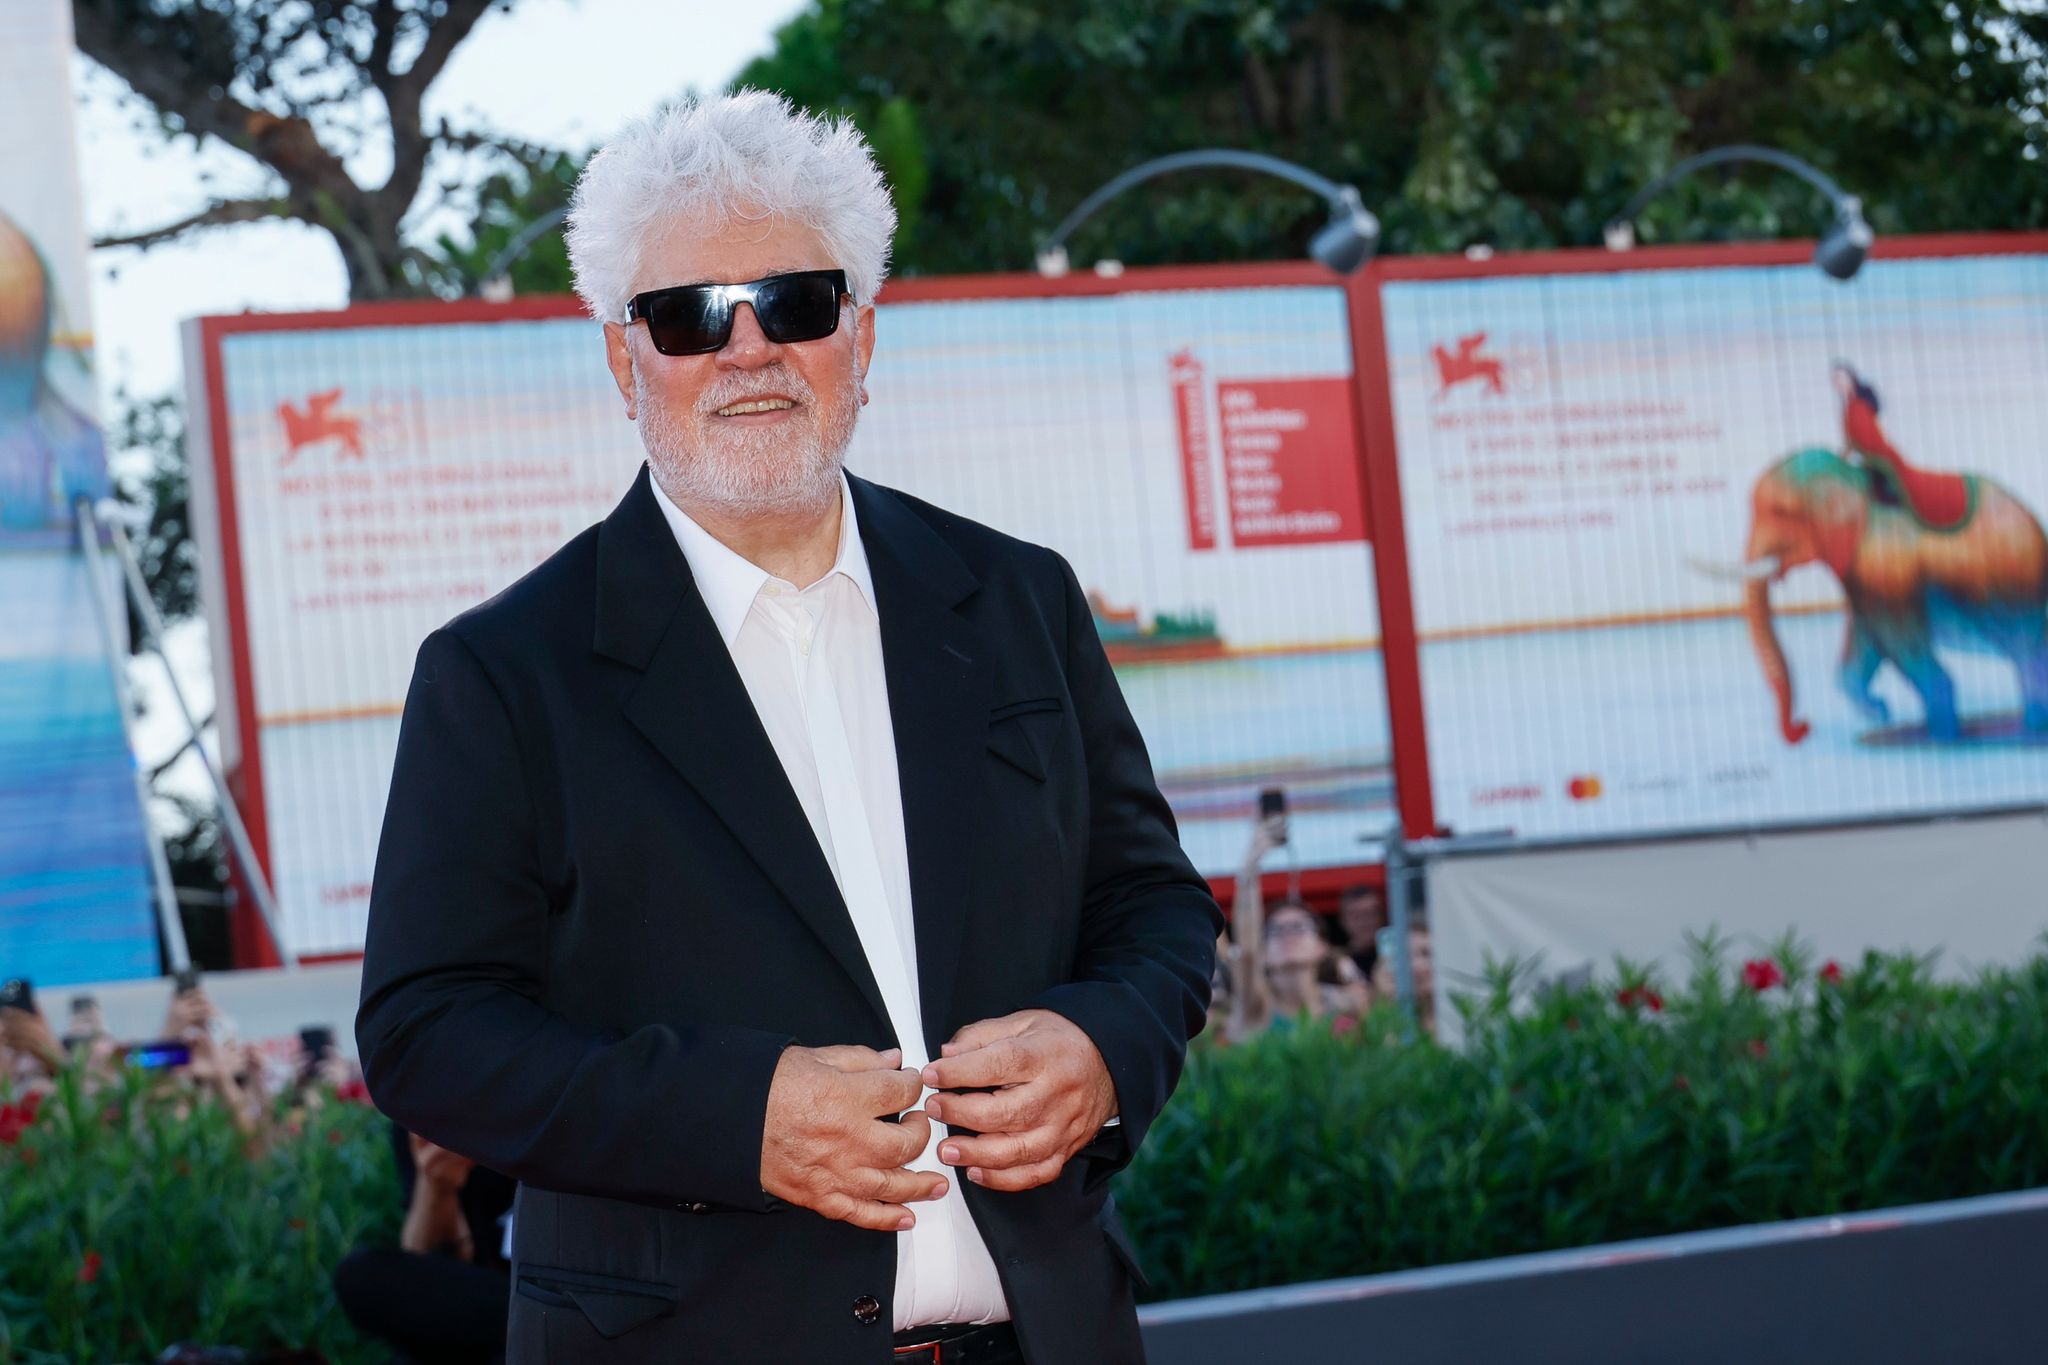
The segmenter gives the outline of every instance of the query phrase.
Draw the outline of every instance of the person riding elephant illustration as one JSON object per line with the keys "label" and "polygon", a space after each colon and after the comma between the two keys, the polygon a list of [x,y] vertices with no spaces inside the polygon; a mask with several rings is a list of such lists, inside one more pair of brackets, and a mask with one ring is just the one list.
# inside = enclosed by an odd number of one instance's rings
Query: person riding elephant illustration
{"label": "person riding elephant illustration", "polygon": [[1919,697],[1926,739],[1942,743],[1996,734],[2004,724],[1988,718],[1966,727],[1958,712],[1956,687],[1936,648],[1993,654],[2012,664],[2020,687],[2020,724],[2027,735],[2048,737],[2048,540],[2036,515],[2013,492],[1984,474],[1920,471],[1901,457],[1879,424],[1876,390],[1848,365],[1837,362],[1833,380],[1843,396],[1847,452],[1814,447],[1795,450],[1764,471],[1753,486],[1746,563],[1726,574],[1745,585],[1745,611],[1753,647],[1775,701],[1781,737],[1796,745],[1812,731],[1795,706],[1793,676],[1776,630],[1770,585],[1805,563],[1824,564],[1841,586],[1849,619],[1836,681],[1861,716],[1880,727],[1892,724],[1890,708],[1871,688],[1880,670],[1889,663]]}
{"label": "person riding elephant illustration", "polygon": [[1874,386],[1846,362],[1836,361],[1833,370],[1834,385],[1843,398],[1844,443],[1875,475],[1873,493],[1879,500],[1906,507],[1929,530],[1944,532],[1959,530],[1972,513],[1969,481],[1961,474],[1921,469],[1911,465],[1889,440],[1878,419],[1882,404]]}

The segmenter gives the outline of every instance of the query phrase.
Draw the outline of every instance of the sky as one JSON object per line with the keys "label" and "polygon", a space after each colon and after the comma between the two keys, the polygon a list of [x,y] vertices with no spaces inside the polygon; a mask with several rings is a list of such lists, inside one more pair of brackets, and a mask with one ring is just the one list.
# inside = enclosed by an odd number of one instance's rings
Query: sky
{"label": "sky", "polygon": [[[458,49],[427,96],[426,117],[581,151],[684,91],[721,89],[748,60],[768,50],[775,30],[805,7],[806,0],[754,0],[746,5],[694,0],[523,0],[512,12],[488,14]],[[182,390],[181,321],[209,314],[332,308],[346,304],[346,279],[333,239],[317,229],[280,223],[220,228],[144,250],[115,248],[94,252],[92,302],[102,416],[111,420],[119,392],[146,396]],[[73,69],[85,222],[93,238],[144,230],[191,215],[216,197],[262,192],[265,175],[238,152],[193,147],[189,137],[169,146],[158,135],[136,130],[134,105],[121,97],[126,84],[81,56]],[[157,662],[150,657],[133,669],[144,714],[135,739],[141,761],[152,766],[182,743],[186,733]],[[213,697],[204,622],[173,627],[168,646],[183,690],[202,717],[211,709]],[[158,789],[198,795],[209,785],[197,757],[187,754],[161,781]],[[350,171],[383,176],[372,150]]]}

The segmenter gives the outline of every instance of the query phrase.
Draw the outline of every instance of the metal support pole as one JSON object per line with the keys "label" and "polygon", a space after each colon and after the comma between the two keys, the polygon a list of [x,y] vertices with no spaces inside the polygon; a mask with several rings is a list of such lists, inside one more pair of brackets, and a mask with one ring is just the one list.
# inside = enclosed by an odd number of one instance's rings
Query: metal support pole
{"label": "metal support pole", "polygon": [[[251,840],[224,777],[203,744],[194,745],[216,791],[222,823],[273,944],[285,969],[295,971],[299,963],[280,930],[280,916],[269,881],[257,860]],[[108,516],[104,520],[124,568],[130,597],[143,626],[146,640],[164,663],[170,689],[188,728],[196,734],[198,725],[169,658],[163,639],[162,621],[141,574],[140,566],[120,521]]]}
{"label": "metal support pole", "polygon": [[1398,814],[1385,841],[1384,857],[1390,929],[1393,935],[1391,955],[1397,998],[1406,1017],[1411,1037],[1417,1028],[1418,1014],[1410,949],[1410,900],[1411,868],[1407,843]]}
{"label": "metal support pole", "polygon": [[102,644],[108,661],[125,744],[128,752],[151,865],[158,919],[171,973],[182,971],[190,965],[189,952],[166,852],[155,827],[150,808],[150,781],[138,758],[131,722],[131,702],[124,649],[113,606],[108,596],[104,559],[89,507],[81,497],[75,510],[88,568]]}

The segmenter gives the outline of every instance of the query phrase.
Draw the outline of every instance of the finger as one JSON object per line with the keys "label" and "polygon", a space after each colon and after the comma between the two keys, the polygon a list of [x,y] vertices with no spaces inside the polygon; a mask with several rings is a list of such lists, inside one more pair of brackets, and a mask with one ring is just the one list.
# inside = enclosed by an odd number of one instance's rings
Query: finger
{"label": "finger", "polygon": [[1000,1191],[1013,1192],[1031,1189],[1050,1183],[1064,1170],[1065,1158],[1055,1157],[1038,1163],[1004,1170],[985,1168],[970,1168],[968,1178],[983,1187]]}
{"label": "finger", "polygon": [[1039,1060],[1035,1051],[1012,1038],[1001,1038],[982,1046],[934,1061],[923,1069],[922,1078],[925,1085],[935,1089],[954,1089],[1019,1084],[1035,1079],[1039,1072]]}
{"label": "finger", "polygon": [[923,1089],[917,1073],[908,1069],[892,1070],[861,1072],[847,1083],[855,1088],[851,1098],[858,1102],[861,1113],[871,1117],[899,1115],[916,1106]]}
{"label": "finger", "polygon": [[849,1073],[898,1069],[901,1065],[901,1049],[894,1048],[881,1052],[859,1045],[830,1045],[810,1050],[815,1059],[837,1070]]}
{"label": "finger", "polygon": [[895,1140],[891,1147],[904,1154],[893,1164],[902,1165],[915,1159],[929,1146],[932,1127],[930,1117],[923,1110],[911,1110],[904,1114],[896,1125],[887,1125],[895,1130],[891,1135]]}
{"label": "finger", "polygon": [[984,1046],[1003,1038],[1016,1036],[1028,1026],[1029,1020],[1021,1014],[1013,1014],[992,1019],[973,1022],[960,1029],[941,1049],[941,1056],[949,1056]]}
{"label": "finger", "polygon": [[935,1172],[891,1168],[881,1169],[865,1167],[849,1176],[841,1193],[871,1201],[902,1205],[939,1199],[946,1193],[950,1183],[946,1175]]}
{"label": "finger", "polygon": [[811,1208],[824,1217],[877,1231],[907,1231],[916,1224],[916,1215],[903,1206],[859,1199],[836,1193],[823,1195]]}
{"label": "finger", "polygon": [[926,1101],[925,1112],[953,1127],[962,1127],[982,1133],[1015,1133],[1039,1127],[1044,1123],[1046,1106],[1053,1096],[1051,1088],[1041,1083],[1008,1087],[992,1093],[951,1093],[932,1095]]}
{"label": "finger", "polygon": [[1063,1153],[1057,1130],[1043,1127],[1019,1133],[986,1133],[976,1136],[950,1136],[941,1142],[939,1152],[941,1161],[950,1166],[977,1168],[987,1171],[1027,1167],[1049,1159],[1063,1158]]}

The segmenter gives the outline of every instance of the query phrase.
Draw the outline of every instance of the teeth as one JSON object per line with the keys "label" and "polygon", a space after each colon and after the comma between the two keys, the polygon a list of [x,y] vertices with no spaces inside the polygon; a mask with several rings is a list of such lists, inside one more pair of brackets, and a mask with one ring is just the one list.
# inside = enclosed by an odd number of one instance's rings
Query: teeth
{"label": "teeth", "polygon": [[719,416],[727,416],[774,411],[793,408],[795,404],[787,399],[769,399],[742,402],[729,405],[717,410]]}

